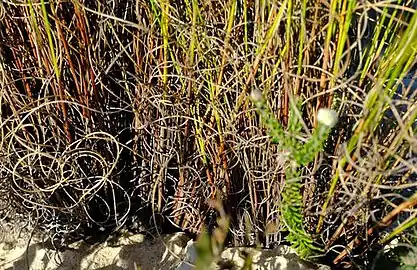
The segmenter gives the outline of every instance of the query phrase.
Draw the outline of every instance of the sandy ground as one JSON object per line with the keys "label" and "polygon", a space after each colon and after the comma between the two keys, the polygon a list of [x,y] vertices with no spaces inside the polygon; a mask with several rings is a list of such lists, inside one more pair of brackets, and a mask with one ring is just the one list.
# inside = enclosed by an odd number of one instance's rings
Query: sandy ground
{"label": "sandy ground", "polygon": [[3,224],[0,228],[0,269],[10,270],[14,269],[19,270],[27,269],[40,270],[46,270],[59,269],[63,270],[84,269],[136,269],[176,269],[181,262],[185,254],[185,250],[189,238],[183,234],[177,234],[150,239],[145,239],[145,236],[140,234],[127,236],[123,237],[112,243],[106,242],[94,245],[89,245],[82,241],[71,244],[65,251],[60,252],[56,252],[52,249],[50,244],[41,242],[39,236],[34,235],[28,245],[31,233],[27,228],[20,231],[19,226],[12,226]]}
{"label": "sandy ground", "polygon": [[[140,234],[124,236],[107,242],[90,245],[82,241],[71,244],[68,248],[60,252],[54,251],[50,243],[41,241],[40,235],[32,235],[30,228],[23,223],[13,224],[0,224],[0,270],[22,270],[26,269],[35,270],[50,270],[54,269],[67,270],[95,269],[108,270],[123,270],[127,269],[132,270],[163,269],[190,270],[194,268],[188,262],[194,262],[196,257],[194,242],[184,234],[180,233],[151,238]],[[305,269],[331,269],[326,266],[316,266],[302,261],[287,247],[282,246],[272,250],[259,250],[247,248],[228,248],[222,252],[222,263],[211,265],[211,269],[220,269],[220,265],[235,265],[231,269],[240,269],[244,264],[243,254],[248,253],[252,254],[253,262],[252,269],[290,269],[294,270]]]}

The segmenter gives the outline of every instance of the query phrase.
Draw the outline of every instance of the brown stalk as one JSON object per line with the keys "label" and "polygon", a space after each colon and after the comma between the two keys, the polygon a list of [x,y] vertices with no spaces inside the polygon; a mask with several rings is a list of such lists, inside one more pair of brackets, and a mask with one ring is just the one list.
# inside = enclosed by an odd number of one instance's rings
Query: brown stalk
{"label": "brown stalk", "polygon": [[[95,76],[92,68],[92,64],[89,56],[88,55],[90,40],[89,40],[86,28],[87,28],[85,21],[85,15],[80,11],[77,3],[74,3],[74,9],[77,20],[77,26],[81,35],[81,38],[83,42],[83,46],[80,46],[82,52],[81,57],[84,63],[83,63],[86,67],[87,72],[85,75],[85,80],[83,80],[84,88],[84,96],[85,100],[84,102],[85,106],[89,107],[89,97],[97,98],[97,90],[95,84]],[[88,93],[88,82],[92,89],[92,93]]]}
{"label": "brown stalk", "polygon": [[[70,126],[68,118],[67,104],[64,101],[68,100],[64,91],[61,78],[62,74],[55,74],[55,75],[57,82],[58,88],[57,90],[59,98],[61,102],[59,102],[60,109],[63,115],[64,129],[64,131],[67,137],[67,142],[71,143],[73,141],[72,136],[70,130]],[[45,66],[48,70],[48,74],[52,75],[53,71],[49,68],[48,64],[50,62],[46,62]],[[48,15],[57,23],[55,24],[59,24],[59,20],[52,14]],[[50,10],[54,10],[54,8],[51,1],[50,5],[52,6]],[[51,51],[50,53],[51,55],[55,52]],[[44,59],[45,61],[48,59]],[[55,87],[52,88],[55,89]]]}
{"label": "brown stalk", "polygon": [[[67,41],[63,33],[61,23],[58,19],[56,22],[57,29],[59,36],[64,48],[65,54],[66,57],[69,65],[71,74],[78,94],[81,105],[86,105],[83,101],[80,87],[77,78],[74,64],[72,60],[70,51],[68,45]],[[82,106],[82,113],[85,118],[89,118],[89,111],[84,108],[84,106]]]}

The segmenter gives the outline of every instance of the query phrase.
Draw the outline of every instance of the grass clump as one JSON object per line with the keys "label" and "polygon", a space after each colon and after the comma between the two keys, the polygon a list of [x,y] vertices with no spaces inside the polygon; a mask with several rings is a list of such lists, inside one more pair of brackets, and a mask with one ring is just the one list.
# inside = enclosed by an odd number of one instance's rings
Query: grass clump
{"label": "grass clump", "polygon": [[[181,230],[197,235],[205,227],[214,227],[219,213],[206,201],[218,196],[229,219],[229,231],[224,244],[273,246],[292,243],[302,256],[321,255],[327,263],[347,266],[372,265],[370,254],[396,238],[409,239],[415,223],[416,161],[416,91],[417,17],[415,1],[359,1],[337,0],[327,2],[298,0],[272,1],[180,1],[172,0],[46,1],[1,1],[0,8],[0,185],[2,219],[16,212],[23,213],[47,232],[58,246],[67,244],[72,238],[111,233],[125,227],[137,230],[151,230],[155,233]],[[324,108],[336,111],[339,119],[331,129],[333,122],[323,117]],[[248,98],[254,89],[262,89],[261,95],[254,93],[255,109]]]}

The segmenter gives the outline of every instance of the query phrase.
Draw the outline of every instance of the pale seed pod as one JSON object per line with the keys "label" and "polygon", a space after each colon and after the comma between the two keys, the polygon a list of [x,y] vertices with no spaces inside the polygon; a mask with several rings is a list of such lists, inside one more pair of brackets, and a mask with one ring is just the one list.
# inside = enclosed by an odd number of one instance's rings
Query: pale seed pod
{"label": "pale seed pod", "polygon": [[337,112],[331,109],[325,108],[321,108],[318,110],[318,114],[317,116],[318,122],[329,127],[332,127],[337,123],[338,119]]}

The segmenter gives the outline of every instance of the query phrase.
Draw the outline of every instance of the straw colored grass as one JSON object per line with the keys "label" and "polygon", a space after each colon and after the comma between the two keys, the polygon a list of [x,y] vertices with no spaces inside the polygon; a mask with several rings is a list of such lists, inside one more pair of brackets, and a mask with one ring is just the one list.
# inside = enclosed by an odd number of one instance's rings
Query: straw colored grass
{"label": "straw colored grass", "polygon": [[[279,140],[272,140],[249,95],[253,90],[260,91],[271,114],[282,127],[283,136],[303,144],[311,139],[318,124],[317,111],[321,108],[333,108],[340,118],[321,148],[297,168],[302,224],[319,252],[313,254],[338,264],[369,264],[372,259],[365,257],[397,237],[408,242],[410,229],[415,224],[416,162],[416,90],[417,17],[415,1],[359,1],[335,0],[330,2],[298,0],[273,1],[255,0],[206,1],[188,0],[28,1],[1,1],[0,6],[0,193],[5,205],[1,216],[22,212],[51,236],[55,244],[64,245],[73,238],[110,233],[123,227],[161,233],[176,229],[197,235],[203,228],[214,229],[218,213],[207,203],[208,199],[221,199],[230,225],[228,244],[272,246],[285,243],[289,227],[282,218],[287,181],[288,153],[282,150]],[[301,101],[295,112],[299,121],[296,134],[288,132],[294,100]]]}

